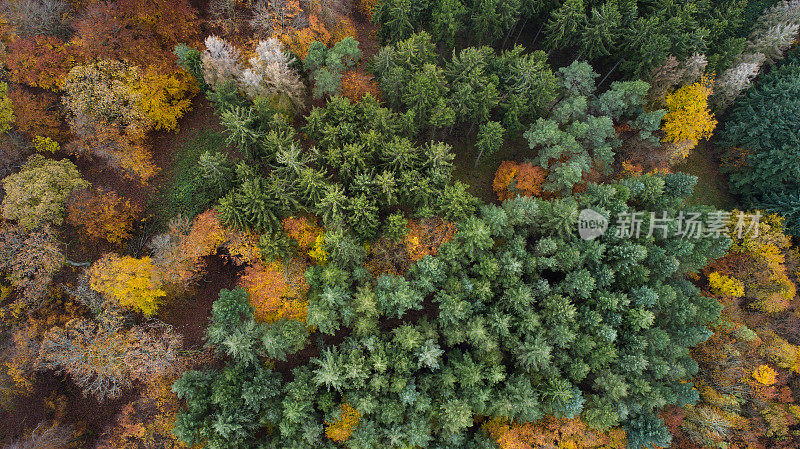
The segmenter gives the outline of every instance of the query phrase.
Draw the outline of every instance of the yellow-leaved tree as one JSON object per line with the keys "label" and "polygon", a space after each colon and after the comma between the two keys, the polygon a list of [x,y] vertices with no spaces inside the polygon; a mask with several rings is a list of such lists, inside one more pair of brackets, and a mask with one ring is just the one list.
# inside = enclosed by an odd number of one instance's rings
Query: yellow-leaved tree
{"label": "yellow-leaved tree", "polygon": [[178,127],[177,121],[191,107],[191,98],[197,89],[196,84],[187,73],[161,73],[156,67],[150,67],[142,73],[136,70],[136,76],[131,77],[128,81],[128,86],[131,96],[135,99],[136,105],[142,114],[152,121],[154,128],[172,131]]}
{"label": "yellow-leaved tree", "polygon": [[4,82],[0,82],[0,134],[6,133],[10,128],[15,119],[12,103],[7,94],[8,92],[8,85]]}
{"label": "yellow-leaved tree", "polygon": [[107,254],[92,265],[89,272],[91,288],[105,295],[110,299],[116,301],[120,306],[142,312],[146,316],[154,315],[163,298],[166,294],[157,279],[155,266],[149,256],[139,259],[127,256],[121,256],[112,253]]}
{"label": "yellow-leaved tree", "polygon": [[342,442],[346,441],[351,437],[352,433],[359,423],[361,415],[359,411],[353,407],[348,403],[342,403],[341,405],[339,418],[332,422],[327,422],[325,432],[327,437],[333,441]]}
{"label": "yellow-leaved tree", "polygon": [[718,122],[710,111],[708,99],[712,92],[712,78],[704,76],[699,82],[683,86],[672,93],[667,95],[665,100],[667,112],[664,118],[662,129],[665,135],[663,140],[671,145],[671,160],[679,160],[685,158],[693,148],[697,146],[700,140],[710,138]]}

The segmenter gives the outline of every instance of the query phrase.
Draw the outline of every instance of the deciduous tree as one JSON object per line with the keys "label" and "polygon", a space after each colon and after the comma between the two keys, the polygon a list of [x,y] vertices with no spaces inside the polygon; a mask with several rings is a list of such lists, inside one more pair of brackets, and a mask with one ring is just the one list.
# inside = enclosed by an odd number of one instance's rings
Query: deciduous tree
{"label": "deciduous tree", "polygon": [[285,52],[283,44],[275,37],[264,41],[260,41],[256,47],[255,54],[249,61],[249,67],[242,71],[240,83],[245,93],[252,99],[260,96],[269,100],[273,104],[285,103],[282,99],[288,99],[292,107],[287,112],[303,109],[305,101],[305,86],[300,79],[299,74],[290,66],[295,59]]}
{"label": "deciduous tree", "polygon": [[240,284],[247,292],[257,320],[268,323],[275,322],[283,318],[305,321],[307,313],[307,302],[306,295],[308,288],[303,273],[306,264],[297,259],[290,259],[285,262],[274,261],[263,264],[259,263],[247,268],[240,280]]}
{"label": "deciduous tree", "polygon": [[152,66],[161,67],[168,73],[174,73],[178,69],[171,54],[176,44],[183,43],[190,43],[195,40],[199,27],[195,10],[187,0],[151,0],[144,2],[136,0],[121,0],[113,2],[103,1],[90,4],[73,24],[77,37],[76,42],[87,61],[107,59],[128,60],[131,64],[144,68]]}
{"label": "deciduous tree", "polygon": [[6,63],[10,73],[10,79],[14,82],[56,91],[63,87],[64,81],[71,68],[78,64],[79,60],[72,45],[54,36],[37,35],[33,37],[14,41],[8,48],[9,53]]}
{"label": "deciduous tree", "polygon": [[21,227],[5,223],[0,228],[0,269],[8,273],[8,277],[12,284],[21,294],[21,302],[36,305],[45,297],[53,277],[65,263],[65,258],[55,232],[50,226],[46,226],[39,230],[29,232]]}
{"label": "deciduous tree", "polygon": [[162,324],[135,326],[125,330],[121,317],[113,312],[106,312],[98,321],[76,318],[61,326],[50,329],[45,335],[40,351],[41,368],[52,369],[67,373],[86,395],[91,394],[101,401],[118,397],[124,390],[131,387],[134,381],[147,381],[173,372],[178,356],[177,352],[181,345],[181,339],[170,327]]}
{"label": "deciduous tree", "polygon": [[100,189],[94,190],[82,189],[73,192],[70,196],[67,205],[67,219],[70,224],[81,229],[84,237],[93,240],[103,239],[113,244],[119,244],[130,238],[135,221],[141,212],[139,208],[128,200],[120,197],[112,190]]}
{"label": "deciduous tree", "polygon": [[8,90],[8,96],[13,106],[14,124],[17,130],[31,138],[38,136],[59,139],[62,135],[63,118],[60,112],[60,104],[58,96],[52,93],[42,93],[34,95],[22,87],[15,87]]}
{"label": "deciduous tree", "polygon": [[161,284],[157,274],[156,268],[149,256],[139,259],[128,256],[121,256],[111,253],[106,255],[94,263],[89,272],[91,287],[95,290],[103,294],[124,308],[142,312],[146,316],[153,316],[166,294],[161,288]]}
{"label": "deciduous tree", "polygon": [[70,192],[77,188],[88,187],[89,183],[82,179],[76,166],[68,160],[55,161],[38,154],[30,157],[18,173],[10,175],[3,180],[3,186],[6,193],[2,203],[4,219],[15,220],[28,229],[32,229],[47,223],[59,225],[63,222],[64,214],[64,207]]}
{"label": "deciduous tree", "polygon": [[8,84],[3,82],[0,85],[0,136],[10,130],[12,124],[15,120],[13,105],[11,100],[8,95]]}
{"label": "deciduous tree", "polygon": [[712,79],[705,77],[697,83],[683,86],[674,92],[667,95],[665,100],[667,112],[664,117],[663,130],[665,134],[665,141],[670,143],[674,148],[671,158],[678,160],[685,158],[692,149],[696,147],[700,140],[708,139],[714,130],[717,123],[709,108],[708,99],[712,92]]}

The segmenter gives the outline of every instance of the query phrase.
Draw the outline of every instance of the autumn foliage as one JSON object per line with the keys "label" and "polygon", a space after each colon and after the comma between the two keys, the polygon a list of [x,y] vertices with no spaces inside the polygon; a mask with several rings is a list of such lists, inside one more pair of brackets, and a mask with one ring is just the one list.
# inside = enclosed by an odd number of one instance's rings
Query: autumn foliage
{"label": "autumn foliage", "polygon": [[340,443],[348,440],[352,434],[353,430],[357,427],[361,415],[359,411],[347,403],[342,403],[341,405],[339,418],[332,422],[326,423],[325,435],[332,440]]}
{"label": "autumn foliage", "polygon": [[92,394],[100,400],[117,397],[135,382],[142,382],[174,373],[178,356],[178,349],[182,346],[181,337],[169,326],[162,324],[150,324],[138,325],[125,329],[121,316],[111,313],[101,317],[98,321],[76,318],[61,326],[54,327],[45,334],[40,351],[41,367],[68,373],[86,394]]}
{"label": "autumn foliage", "polygon": [[[679,448],[710,447],[733,447],[759,449],[797,447],[798,440],[790,428],[800,422],[800,408],[796,405],[790,387],[791,374],[800,372],[800,348],[787,340],[798,338],[798,321],[794,311],[796,268],[800,259],[784,231],[783,220],[774,215],[760,217],[757,236],[752,231],[741,236],[731,231],[733,243],[728,254],[707,267],[709,294],[716,298],[723,307],[722,319],[710,339],[693,350],[692,355],[701,368],[692,380],[700,395],[700,401],[680,413],[673,411],[668,422],[676,438],[675,446]],[[734,210],[731,230],[735,230],[738,212]]]}
{"label": "autumn foliage", "polygon": [[29,231],[20,226],[4,223],[0,228],[0,269],[7,274],[12,286],[20,292],[20,303],[36,303],[43,299],[48,291],[52,278],[64,265],[65,259],[55,232],[50,226],[46,226],[39,230]]}
{"label": "autumn foliage", "polygon": [[119,244],[131,237],[134,223],[140,213],[140,208],[129,201],[120,197],[112,190],[99,189],[95,190],[82,189],[73,192],[67,203],[67,219],[70,224],[81,229],[83,236],[90,240],[105,240],[113,244]]}
{"label": "autumn foliage", "polygon": [[438,217],[416,220],[409,220],[408,225],[409,230],[404,239],[404,243],[408,253],[409,258],[413,261],[417,261],[428,255],[435,256],[438,252],[438,248],[443,244],[451,240],[456,230],[455,225]]}
{"label": "autumn foliage", "polygon": [[15,123],[17,130],[25,134],[30,138],[37,136],[59,138],[62,134],[63,118],[59,110],[60,106],[58,96],[53,93],[42,93],[35,95],[24,88],[15,86],[9,89],[8,95],[11,100],[16,121]]}
{"label": "autumn foliage", "polygon": [[359,101],[369,94],[375,99],[380,100],[381,94],[378,83],[374,79],[374,77],[360,70],[354,70],[345,71],[342,76],[341,87],[341,95],[348,98],[353,102]]}
{"label": "autumn foliage", "polygon": [[79,63],[74,47],[55,36],[38,35],[33,37],[15,40],[9,47],[8,51],[9,55],[6,61],[12,81],[34,87],[52,90],[59,90],[63,85],[64,79],[71,68]]}
{"label": "autumn foliage", "polygon": [[175,64],[172,54],[175,45],[179,43],[191,43],[195,41],[199,27],[195,11],[187,0],[119,0],[112,2],[102,1],[89,5],[83,12],[74,25],[77,34],[75,42],[84,58],[91,60],[113,59],[126,60],[137,66],[144,67],[156,66],[164,68],[169,74],[179,70]]}
{"label": "autumn foliage", "polygon": [[300,250],[303,252],[309,252],[314,246],[317,239],[324,231],[317,223],[315,219],[302,216],[292,216],[285,218],[282,222],[282,226],[288,237],[296,241]]}
{"label": "autumn foliage", "polygon": [[215,254],[219,248],[227,240],[226,231],[218,221],[216,211],[210,210],[198,215],[193,222],[183,217],[176,217],[170,221],[168,231],[154,237],[149,244],[153,255],[153,261],[157,268],[158,276],[164,284],[180,286],[186,286],[196,281],[204,267],[203,257]]}
{"label": "autumn foliage", "polygon": [[616,428],[603,432],[588,427],[580,418],[568,419],[561,419],[549,416],[534,423],[509,423],[501,419],[492,419],[484,423],[483,427],[492,437],[502,449],[532,449],[548,447],[559,448],[595,448],[622,449],[626,447],[627,442],[624,430]]}
{"label": "autumn foliage", "polygon": [[240,280],[240,285],[247,291],[256,319],[265,322],[274,322],[282,318],[299,320],[305,322],[308,302],[306,296],[309,287],[306,283],[304,275],[306,264],[302,260],[295,258],[285,262],[277,260],[267,263],[257,263],[246,268],[244,273]]}
{"label": "autumn foliage", "polygon": [[496,193],[501,201],[518,196],[534,196],[539,197],[543,194],[541,185],[545,182],[547,174],[545,170],[540,167],[526,162],[520,163],[509,161],[503,161],[496,172],[493,184],[493,189]]}
{"label": "autumn foliage", "polygon": [[128,256],[121,256],[114,254],[107,254],[93,264],[89,272],[91,287],[115,302],[124,308],[142,312],[146,316],[153,316],[166,294],[161,288],[155,265],[150,257],[146,257],[139,259]]}
{"label": "autumn foliage", "polygon": [[[732,233],[733,243],[729,252],[726,256],[713,264],[708,270],[714,269],[721,275],[738,280],[743,286],[743,296],[752,309],[773,314],[788,309],[796,293],[796,288],[789,276],[787,261],[796,258],[796,251],[791,249],[791,238],[784,233],[784,220],[776,215],[762,216],[759,222],[758,235],[753,232],[743,233],[742,238],[738,238],[738,232]],[[734,211],[732,215],[734,221],[740,212]]]}
{"label": "autumn foliage", "polygon": [[704,76],[699,82],[684,86],[672,93],[667,95],[665,100],[667,111],[662,128],[665,134],[664,141],[672,145],[671,159],[678,160],[685,158],[693,148],[697,146],[700,140],[709,138],[715,129],[717,122],[710,110],[708,99],[712,92],[712,79]]}

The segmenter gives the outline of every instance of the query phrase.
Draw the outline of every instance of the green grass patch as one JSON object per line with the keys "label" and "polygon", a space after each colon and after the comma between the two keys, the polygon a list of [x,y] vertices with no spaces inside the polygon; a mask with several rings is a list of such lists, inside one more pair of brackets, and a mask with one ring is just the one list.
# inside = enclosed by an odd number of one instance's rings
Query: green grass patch
{"label": "green grass patch", "polygon": [[730,210],[738,206],[738,199],[728,191],[727,179],[720,171],[720,165],[711,145],[704,143],[695,148],[685,160],[673,167],[673,171],[689,173],[698,177],[698,181],[693,194],[689,201],[694,204],[713,205],[719,209]]}
{"label": "green grass patch", "polygon": [[506,139],[503,146],[495,153],[488,156],[484,155],[482,159],[475,166],[475,158],[478,154],[474,147],[474,139],[468,139],[450,140],[446,141],[452,145],[455,156],[453,177],[458,180],[470,186],[469,192],[484,202],[489,203],[496,201],[497,197],[492,188],[495,173],[502,161],[507,160],[522,160],[521,155],[528,155],[530,151],[526,142],[522,138]]}
{"label": "green grass patch", "polygon": [[155,212],[155,218],[160,225],[165,225],[174,217],[181,215],[192,218],[208,209],[216,199],[210,196],[198,176],[196,164],[201,154],[207,151],[224,151],[226,147],[225,136],[219,133],[208,130],[200,130],[176,150],[174,154],[172,167],[164,168],[168,171],[166,183],[159,193],[154,197],[152,207]]}

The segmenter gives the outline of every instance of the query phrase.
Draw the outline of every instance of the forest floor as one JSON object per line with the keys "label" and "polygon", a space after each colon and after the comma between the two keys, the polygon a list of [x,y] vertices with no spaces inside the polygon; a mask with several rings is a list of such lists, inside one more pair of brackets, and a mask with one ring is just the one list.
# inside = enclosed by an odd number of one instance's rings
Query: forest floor
{"label": "forest floor", "polygon": [[727,178],[720,170],[721,163],[713,143],[702,142],[695,148],[685,160],[673,167],[673,171],[689,173],[698,177],[698,181],[690,201],[696,204],[712,205],[720,209],[730,210],[736,207],[739,202],[737,198],[728,191]]}
{"label": "forest floor", "polygon": [[470,186],[469,192],[484,202],[492,203],[497,201],[497,197],[492,187],[495,173],[503,160],[523,160],[526,154],[527,146],[522,138],[514,139],[507,139],[503,147],[495,153],[488,156],[484,155],[476,166],[475,161],[477,155],[474,151],[474,137],[463,137],[462,138],[445,140],[452,146],[456,156],[454,160],[454,178]]}

